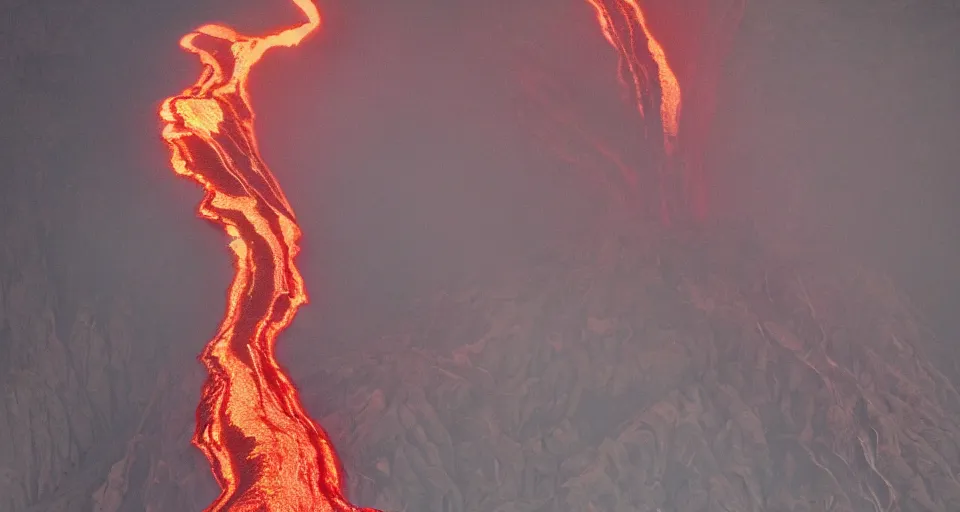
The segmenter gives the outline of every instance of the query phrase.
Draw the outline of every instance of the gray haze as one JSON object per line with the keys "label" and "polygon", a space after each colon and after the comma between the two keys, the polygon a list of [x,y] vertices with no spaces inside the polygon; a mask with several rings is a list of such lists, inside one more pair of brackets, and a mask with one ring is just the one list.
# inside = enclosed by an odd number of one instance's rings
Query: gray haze
{"label": "gray haze", "polygon": [[756,2],[749,11],[722,96],[715,163],[733,178],[722,197],[739,205],[767,231],[784,236],[800,235],[891,272],[904,291],[908,292],[947,339],[958,339],[960,326],[955,314],[960,306],[960,274],[954,262],[960,261],[960,148],[956,142],[960,124],[960,5],[955,2]]}
{"label": "gray haze", "polygon": [[[579,0],[536,3],[379,0],[321,3],[327,23],[303,48],[271,54],[255,72],[252,86],[262,149],[300,217],[305,237],[301,261],[314,303],[299,316],[293,333],[298,342],[331,344],[388,331],[418,297],[448,280],[492,275],[539,254],[556,236],[588,225],[601,197],[567,174],[557,172],[516,119],[524,98],[511,73],[520,55],[536,55],[538,66],[560,77],[594,131],[607,134],[628,123],[630,111],[616,112],[615,60],[597,32],[590,10]],[[772,237],[798,237],[848,253],[890,272],[950,339],[959,335],[960,275],[951,262],[960,260],[959,149],[954,140],[960,125],[960,18],[952,2],[852,2],[776,1],[750,5],[721,95],[711,166],[717,174],[718,217],[747,216]],[[230,271],[223,237],[193,216],[200,190],[169,172],[154,110],[161,99],[192,83],[198,65],[175,46],[180,36],[202,23],[225,20],[247,32],[289,24],[294,11],[279,0],[5,2],[3,33],[13,35],[10,55],[44,55],[23,65],[23,82],[3,78],[4,116],[2,146],[9,173],[44,175],[43,207],[50,210],[57,242],[51,253],[61,266],[84,269],[86,279],[70,284],[83,294],[129,294],[141,308],[155,308],[156,328],[183,350],[199,350],[218,320]],[[42,136],[55,149],[42,152],[28,142]]]}

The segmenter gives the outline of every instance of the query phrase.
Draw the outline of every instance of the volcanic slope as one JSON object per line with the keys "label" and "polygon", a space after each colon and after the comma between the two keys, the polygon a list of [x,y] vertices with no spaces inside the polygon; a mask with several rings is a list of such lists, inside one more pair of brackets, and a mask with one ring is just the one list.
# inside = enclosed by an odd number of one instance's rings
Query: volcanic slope
{"label": "volcanic slope", "polygon": [[[379,346],[345,357],[296,358],[304,401],[328,428],[344,457],[352,496],[360,503],[386,510],[474,511],[695,511],[718,510],[948,511],[960,509],[960,486],[953,475],[960,471],[960,400],[951,382],[924,355],[933,338],[922,330],[910,308],[886,280],[862,270],[779,259],[750,237],[727,234],[710,240],[700,237],[643,244],[640,238],[622,238],[567,260],[543,261],[522,273],[482,287],[463,286],[432,303],[411,331],[384,340]],[[200,506],[212,491],[199,484],[206,469],[181,441],[190,429],[190,413],[168,416],[151,441],[155,464],[142,495],[155,510]],[[175,410],[192,402],[171,389],[164,407]]]}

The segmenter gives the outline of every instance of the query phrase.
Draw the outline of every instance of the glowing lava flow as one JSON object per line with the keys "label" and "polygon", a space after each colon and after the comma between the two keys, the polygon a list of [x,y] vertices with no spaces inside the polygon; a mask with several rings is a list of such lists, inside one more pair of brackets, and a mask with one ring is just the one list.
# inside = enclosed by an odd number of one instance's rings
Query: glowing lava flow
{"label": "glowing lava flow", "polygon": [[650,55],[656,63],[661,94],[660,111],[666,154],[672,155],[679,130],[680,110],[682,103],[682,96],[679,83],[672,69],[662,46],[652,33],[649,27],[644,13],[637,0],[613,0],[622,14],[627,20],[627,38],[626,42],[619,34],[614,19],[602,0],[587,0],[596,12],[598,22],[605,38],[617,52],[621,62],[621,74],[624,67],[630,72],[638,111],[644,115],[643,100],[646,79],[645,70],[636,52],[636,39],[634,31],[634,23],[642,30]]}
{"label": "glowing lava flow", "polygon": [[[704,168],[704,159],[712,118],[715,112],[715,88],[722,59],[729,48],[743,12],[745,0],[708,0],[684,2],[665,2],[647,7],[659,7],[656,13],[674,19],[671,25],[675,30],[669,41],[657,38],[651,29],[648,17],[641,5],[641,0],[586,0],[593,8],[603,36],[616,52],[620,61],[619,72],[622,85],[627,86],[624,71],[629,72],[632,83],[630,89],[641,116],[649,93],[647,66],[656,66],[660,91],[660,122],[663,134],[665,159],[662,163],[659,177],[660,217],[668,225],[678,214],[700,222],[707,219],[707,178]],[[646,41],[646,55],[637,50],[638,35]],[[671,49],[669,60],[663,43]],[[665,20],[660,16],[657,25],[661,26]],[[674,72],[681,68],[680,79]],[[685,65],[677,69],[678,63]]]}
{"label": "glowing lava flow", "polygon": [[173,170],[200,183],[207,192],[199,208],[200,216],[223,226],[232,239],[230,246],[236,258],[236,274],[229,291],[226,314],[216,336],[199,356],[209,373],[198,409],[194,443],[207,456],[222,492],[208,511],[265,512],[357,511],[345,498],[341,466],[326,433],[306,415],[293,385],[274,358],[274,344],[279,333],[288,326],[298,308],[307,301],[304,284],[294,263],[300,231],[289,203],[260,156],[253,130],[254,115],[246,86],[249,72],[269,48],[295,46],[320,25],[319,11],[310,0],[292,0],[308,20],[304,24],[261,37],[242,36],[227,26],[207,25],[182,38],[181,47],[199,56],[204,68],[196,84],[164,102],[159,112],[164,124],[162,136],[171,149]]}

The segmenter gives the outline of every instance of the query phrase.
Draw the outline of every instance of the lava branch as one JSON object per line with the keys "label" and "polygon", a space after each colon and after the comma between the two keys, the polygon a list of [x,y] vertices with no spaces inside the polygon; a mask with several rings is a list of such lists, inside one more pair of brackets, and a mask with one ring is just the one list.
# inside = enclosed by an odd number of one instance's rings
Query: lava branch
{"label": "lava branch", "polygon": [[621,81],[625,82],[622,73],[624,68],[629,71],[637,109],[640,114],[644,115],[643,100],[647,79],[646,70],[636,52],[636,37],[634,26],[640,29],[647,45],[647,50],[657,66],[658,82],[660,86],[660,115],[664,139],[664,147],[668,156],[673,154],[679,127],[682,96],[680,85],[661,44],[652,33],[644,13],[637,0],[612,0],[626,22],[626,37],[621,36],[617,28],[614,18],[602,0],[586,0],[594,9],[604,37],[617,53],[620,60]]}
{"label": "lava branch", "polygon": [[[640,0],[585,0],[593,9],[602,34],[619,58],[618,74],[622,85],[632,96],[640,116],[644,115],[644,103],[651,90],[647,68],[656,69],[660,111],[659,123],[662,131],[664,152],[659,175],[660,217],[665,224],[671,224],[679,215],[700,222],[707,219],[707,178],[704,168],[704,154],[708,141],[708,133],[715,109],[715,88],[721,62],[742,16],[745,0],[722,0],[715,3],[728,5],[713,27],[703,21],[715,14],[711,8],[712,0],[701,2],[692,8],[689,4],[679,8],[686,32],[679,38],[675,35],[670,56],[654,33]],[[677,48],[677,40],[686,40],[686,47]],[[638,49],[639,43],[645,43],[646,51]],[[684,72],[680,78],[674,71],[679,69]]]}
{"label": "lava branch", "polygon": [[641,33],[641,37],[645,40],[648,54],[656,66],[660,95],[660,119],[665,157],[661,165],[658,183],[661,221],[670,225],[674,208],[671,203],[675,201],[670,190],[672,163],[680,126],[680,111],[682,104],[682,91],[663,47],[651,31],[645,14],[637,0],[609,0],[624,20],[625,28],[622,35],[614,17],[604,0],[586,0],[593,8],[604,38],[617,53],[620,63],[618,71],[622,84],[627,85],[623,73],[625,69],[629,72],[633,96],[637,110],[643,117],[645,110],[643,104],[648,90],[646,68],[637,51],[637,28]]}
{"label": "lava branch", "polygon": [[201,184],[206,192],[198,210],[200,216],[222,226],[232,239],[229,245],[235,257],[236,274],[229,289],[226,314],[215,337],[199,356],[209,373],[197,412],[197,426],[193,442],[206,456],[222,492],[207,511],[319,511],[342,512],[359,510],[346,500],[341,465],[326,432],[308,417],[300,402],[297,390],[274,358],[274,345],[278,334],[288,326],[299,307],[308,301],[303,281],[295,263],[300,233],[293,210],[259,154],[253,128],[254,115],[246,86],[250,70],[270,48],[295,46],[320,26],[320,14],[311,0],[292,0],[307,19],[306,23],[260,37],[243,36],[224,25],[206,25],[181,39],[181,47],[199,57],[204,67],[195,85],[164,101],[159,112],[164,125],[161,135],[172,151],[171,162],[174,171]]}

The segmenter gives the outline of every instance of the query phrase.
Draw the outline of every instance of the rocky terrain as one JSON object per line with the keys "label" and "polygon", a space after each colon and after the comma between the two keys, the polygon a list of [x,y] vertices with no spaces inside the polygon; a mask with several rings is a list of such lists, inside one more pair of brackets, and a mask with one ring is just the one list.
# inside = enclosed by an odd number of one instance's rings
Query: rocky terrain
{"label": "rocky terrain", "polygon": [[[856,266],[801,257],[799,250],[777,251],[759,241],[749,229],[716,229],[698,233],[637,233],[556,250],[500,279],[452,286],[411,312],[407,330],[391,332],[355,353],[331,353],[320,340],[291,347],[288,360],[306,405],[334,437],[348,471],[351,492],[359,503],[391,511],[741,511],[951,511],[960,508],[960,410],[948,340],[935,340],[889,281]],[[216,493],[206,462],[189,443],[202,371],[185,345],[162,351],[143,342],[158,337],[134,328],[150,310],[136,311],[120,298],[75,299],[78,268],[53,263],[49,225],[33,215],[36,184],[27,180],[7,183],[19,199],[5,200],[0,285],[0,378],[5,392],[0,417],[0,510],[109,512],[201,510]]]}
{"label": "rocky terrain", "polygon": [[[546,262],[529,272],[436,298],[418,331],[382,341],[379,349],[340,357],[300,354],[293,368],[307,404],[335,438],[347,466],[351,490],[359,503],[394,511],[879,511],[951,511],[960,507],[960,415],[960,399],[952,383],[923,355],[930,339],[886,280],[854,268],[825,270],[812,264],[783,260],[733,234],[722,241],[665,239],[641,247],[637,239],[612,241],[586,259]],[[209,502],[215,492],[205,463],[191,447],[193,397],[203,374],[194,371],[166,390],[138,445],[113,467],[125,480],[126,498],[97,510],[197,510]]]}
{"label": "rocky terrain", "polygon": [[[960,507],[960,404],[947,340],[935,340],[890,282],[857,266],[800,257],[799,250],[777,251],[759,241],[750,229],[718,229],[692,234],[647,231],[557,250],[497,280],[454,285],[412,311],[406,330],[396,331],[354,353],[331,353],[320,340],[291,347],[287,358],[306,405],[334,437],[348,471],[351,492],[357,502],[390,511],[781,511],[952,511]],[[134,311],[126,300],[76,293],[78,268],[52,263],[51,227],[34,215],[37,184],[23,179],[5,183],[16,199],[5,200],[0,288],[0,378],[5,392],[0,417],[0,510],[109,512],[201,510],[216,493],[206,462],[190,444],[202,372],[191,349],[136,347],[157,335],[133,328],[148,311]]]}
{"label": "rocky terrain", "polygon": [[128,302],[70,301],[60,274],[52,269],[44,245],[46,238],[43,223],[31,216],[30,196],[25,192],[20,200],[6,200],[2,205],[2,218],[16,221],[0,223],[0,358],[0,388],[4,389],[0,410],[0,511],[89,510],[87,491],[122,453],[122,446],[115,443],[117,436],[127,437],[139,418],[139,412],[149,401],[155,382],[141,371],[152,350],[132,351],[135,338]]}

